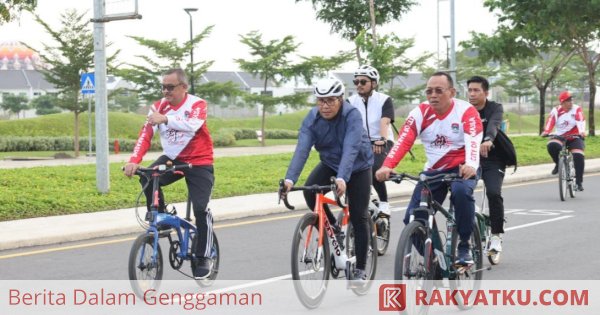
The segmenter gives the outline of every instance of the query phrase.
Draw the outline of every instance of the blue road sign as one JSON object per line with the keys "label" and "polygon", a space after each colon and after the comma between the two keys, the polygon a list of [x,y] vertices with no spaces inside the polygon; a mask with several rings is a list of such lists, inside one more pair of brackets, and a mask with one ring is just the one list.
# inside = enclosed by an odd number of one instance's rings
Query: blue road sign
{"label": "blue road sign", "polygon": [[81,88],[82,94],[94,94],[95,92],[95,77],[93,72],[91,73],[83,73],[81,76]]}

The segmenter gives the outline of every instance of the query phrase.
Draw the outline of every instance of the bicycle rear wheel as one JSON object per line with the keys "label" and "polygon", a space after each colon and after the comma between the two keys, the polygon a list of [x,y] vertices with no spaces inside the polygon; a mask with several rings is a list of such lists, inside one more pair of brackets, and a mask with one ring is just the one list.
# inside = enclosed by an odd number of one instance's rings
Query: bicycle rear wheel
{"label": "bicycle rear wheel", "polygon": [[375,220],[377,254],[382,257],[386,253],[389,246],[389,241],[391,232],[390,229],[390,221],[388,217],[382,217],[380,216]]}
{"label": "bicycle rear wheel", "polygon": [[292,276],[295,290],[300,301],[306,308],[313,309],[319,306],[323,299],[327,289],[331,259],[329,252],[329,245],[326,234],[324,232],[322,242],[323,246],[319,248],[319,241],[318,218],[315,213],[308,213],[302,217],[294,231],[291,258]]}
{"label": "bicycle rear wheel", "polygon": [[[483,271],[483,254],[480,233],[477,223],[474,222],[470,242],[471,251],[474,263],[471,267],[460,271],[455,267],[452,267],[455,271],[454,279],[450,279],[450,288],[453,290],[471,290],[472,293],[480,288]],[[456,231],[452,236],[451,244],[452,248],[451,254],[452,262],[456,261],[459,240],[459,236]],[[458,308],[462,310],[470,309],[476,296],[472,295],[470,301],[464,301],[461,296],[457,295],[456,298]]]}
{"label": "bicycle rear wheel", "polygon": [[[213,263],[210,275],[205,279],[196,279],[196,283],[202,287],[208,287],[213,285],[217,277],[219,269],[220,257],[220,253],[218,240],[216,235],[213,230],[213,243],[211,251],[211,257]],[[197,240],[195,234],[193,238],[192,244],[191,248],[195,248]],[[195,266],[193,262],[192,264],[191,262],[192,274],[194,274],[194,270]]]}
{"label": "bicycle rear wheel", "polygon": [[150,234],[141,234],[135,240],[131,248],[129,257],[128,268],[130,283],[134,292],[141,299],[148,290],[156,290],[159,288],[163,273],[163,261],[161,248],[159,243],[156,249],[156,259],[153,263],[152,257],[154,252],[153,243],[154,245],[154,235]]}
{"label": "bicycle rear wheel", "polygon": [[566,201],[567,187],[568,186],[567,177],[568,165],[565,163],[567,163],[563,156],[561,157],[558,164],[559,186],[559,194],[561,201]]}
{"label": "bicycle rear wheel", "polygon": [[[370,229],[369,234],[369,240],[365,270],[367,273],[368,282],[365,286],[361,287],[352,288],[352,291],[359,296],[367,294],[371,286],[376,274],[377,262],[377,252],[376,254],[377,241],[376,228],[370,216],[368,220],[368,225]],[[346,248],[348,257],[353,257],[356,255],[355,250],[355,238],[353,226],[349,222],[348,231],[348,236],[346,239]]]}

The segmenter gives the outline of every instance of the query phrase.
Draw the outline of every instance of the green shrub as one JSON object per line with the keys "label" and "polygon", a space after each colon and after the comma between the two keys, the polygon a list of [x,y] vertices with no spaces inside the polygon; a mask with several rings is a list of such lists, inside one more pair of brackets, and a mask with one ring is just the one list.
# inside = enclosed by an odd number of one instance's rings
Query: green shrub
{"label": "green shrub", "polygon": [[214,135],[212,135],[213,145],[218,147],[231,146],[235,144],[236,139],[233,133],[229,131],[226,130],[222,130],[220,131]]}

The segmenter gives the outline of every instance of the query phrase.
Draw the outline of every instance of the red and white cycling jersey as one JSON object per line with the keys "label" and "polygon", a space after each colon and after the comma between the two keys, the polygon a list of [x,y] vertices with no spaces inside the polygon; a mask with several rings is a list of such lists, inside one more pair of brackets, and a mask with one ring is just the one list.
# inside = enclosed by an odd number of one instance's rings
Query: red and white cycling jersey
{"label": "red and white cycling jersey", "polygon": [[545,126],[544,133],[549,134],[555,126],[556,128],[556,134],[562,136],[579,135],[585,131],[585,120],[582,108],[574,103],[569,111],[565,111],[560,105],[552,109]]}
{"label": "red and white cycling jersey", "polygon": [[461,164],[465,164],[475,169],[479,168],[479,151],[483,133],[483,126],[479,115],[475,107],[465,101],[453,99],[450,110],[443,115],[437,115],[429,103],[424,102],[410,112],[401,130],[396,144],[389,153],[383,165],[393,169],[398,164],[413,145],[418,135],[424,147],[427,159],[424,170],[444,170],[454,168]]}
{"label": "red and white cycling jersey", "polygon": [[149,114],[150,115],[155,111],[167,116],[168,120],[167,124],[161,124],[154,127],[148,122],[143,126],[129,161],[133,163],[140,163],[150,147],[152,138],[157,131],[159,132],[164,154],[172,159],[195,165],[213,165],[213,143],[206,125],[207,113],[207,104],[205,100],[190,94],[186,94],[186,96],[182,102],[175,107],[164,98],[154,104]]}

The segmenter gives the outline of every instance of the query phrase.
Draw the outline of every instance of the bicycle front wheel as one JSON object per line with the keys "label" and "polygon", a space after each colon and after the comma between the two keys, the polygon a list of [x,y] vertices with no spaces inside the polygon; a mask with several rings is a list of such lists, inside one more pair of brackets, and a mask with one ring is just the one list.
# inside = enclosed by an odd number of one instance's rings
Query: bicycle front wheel
{"label": "bicycle front wheel", "polygon": [[149,290],[156,290],[159,288],[163,273],[163,263],[162,252],[159,244],[157,245],[156,252],[156,259],[153,261],[154,247],[154,235],[150,234],[141,234],[134,242],[130,251],[128,267],[129,277],[132,288],[138,297],[143,298],[144,294]]}
{"label": "bicycle front wheel", "polygon": [[568,182],[567,183],[568,178],[567,176],[568,168],[567,161],[562,157],[561,157],[558,164],[559,186],[559,194],[561,201],[565,201],[566,199],[567,190]]}
{"label": "bicycle front wheel", "polygon": [[327,288],[331,263],[331,258],[329,252],[329,246],[326,234],[324,233],[321,248],[319,243],[318,216],[311,212],[302,217],[294,231],[291,258],[292,276],[295,290],[300,301],[306,308],[313,309],[319,306],[325,295]]}
{"label": "bicycle front wheel", "polygon": [[[474,222],[470,240],[470,248],[474,263],[470,268],[460,269],[462,267],[454,267],[454,279],[450,279],[450,286],[452,290],[462,290],[474,292],[480,288],[483,271],[483,252],[480,232],[477,223]],[[459,236],[456,230],[456,232],[452,234],[451,244],[452,248],[451,254],[452,262],[456,261],[459,240]],[[472,307],[475,295],[471,295],[471,300],[467,301],[463,300],[462,297],[457,295],[456,299],[458,308],[462,310],[470,309]]]}
{"label": "bicycle front wheel", "polygon": [[[395,280],[401,281],[407,285],[406,293],[407,291],[406,301],[416,301],[415,293],[419,291],[424,292],[429,296],[433,287],[433,276],[431,268],[426,267],[432,265],[430,255],[425,254],[426,250],[427,228],[419,221],[412,221],[402,230],[396,251],[394,275]],[[402,314],[416,314],[423,315],[428,313],[429,306],[425,305],[417,305],[414,303],[407,303],[406,307]]]}
{"label": "bicycle front wheel", "polygon": [[[368,220],[369,232],[369,239],[367,253],[367,257],[366,261],[365,270],[368,276],[367,277],[369,280],[365,286],[353,288],[352,291],[356,294],[360,296],[367,294],[371,286],[376,274],[377,262],[377,238],[375,225],[370,216]],[[347,257],[353,257],[356,255],[355,248],[355,236],[353,227],[351,223],[349,223],[348,230],[348,238],[347,236],[346,241]]]}
{"label": "bicycle front wheel", "polygon": [[376,232],[376,236],[377,254],[382,257],[387,251],[389,245],[389,241],[391,232],[390,225],[390,221],[388,217],[381,217],[381,216],[376,219],[375,224]]}

